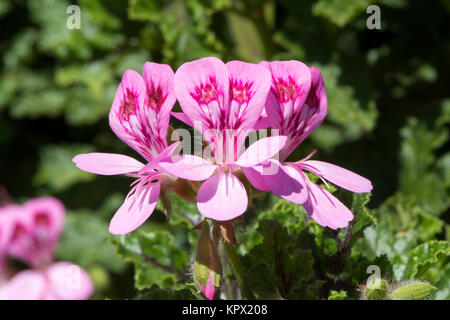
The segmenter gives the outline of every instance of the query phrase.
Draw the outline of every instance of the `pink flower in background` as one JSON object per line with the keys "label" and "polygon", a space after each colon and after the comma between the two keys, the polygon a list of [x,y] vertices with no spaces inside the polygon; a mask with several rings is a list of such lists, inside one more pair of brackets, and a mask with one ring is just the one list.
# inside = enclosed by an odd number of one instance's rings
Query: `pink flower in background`
{"label": "pink flower in background", "polygon": [[9,280],[4,286],[0,287],[0,300],[82,300],[87,299],[93,294],[93,286],[89,275],[81,267],[69,262],[56,262],[43,269],[30,269],[18,273]]}
{"label": "pink flower in background", "polygon": [[6,260],[6,253],[11,235],[11,230],[10,223],[8,217],[7,212],[15,207],[15,205],[8,205],[0,209],[0,287],[8,278],[8,272]]}
{"label": "pink flower in background", "polygon": [[[19,272],[10,279],[5,279],[0,285],[0,299],[87,299],[93,294],[93,286],[90,278],[86,272],[78,266],[69,262],[54,262],[54,250],[63,229],[65,211],[61,202],[55,198],[45,197],[30,200],[23,205],[8,205],[0,208],[0,261],[5,262],[6,255],[20,260],[29,265],[31,269]],[[7,270],[7,265],[3,264],[3,276],[9,277],[10,270]]]}
{"label": "pink flower in background", "polygon": [[[297,162],[282,162],[272,159],[257,168],[244,168],[243,172],[249,180],[257,189],[269,191],[294,203],[302,204],[310,216],[321,225],[334,229],[347,226],[349,221],[353,218],[351,211],[329,192],[320,186],[311,182],[303,171],[308,171],[316,175],[326,183],[324,179],[344,188],[357,193],[370,192],[372,188],[371,182],[367,179],[340,167],[322,161],[308,160],[315,152],[315,151],[306,158]],[[279,129],[279,134],[288,137],[286,145],[280,152],[280,161],[285,160],[292,151],[313,131],[320,125],[327,113],[327,101],[325,85],[320,71],[313,67],[309,68],[299,61],[261,62],[271,72],[272,84],[265,107],[272,128]],[[275,174],[262,174],[268,167],[277,169]]]}
{"label": "pink flower in background", "polygon": [[9,221],[12,232],[7,251],[9,255],[21,260],[34,268],[38,268],[44,265],[47,265],[53,261],[53,252],[63,229],[64,221],[64,208],[61,202],[54,198],[47,197],[29,200],[23,206],[13,205],[6,214],[9,215]]}
{"label": "pink flower in background", "polygon": [[285,145],[286,137],[279,136],[260,139],[243,152],[242,148],[249,132],[254,131],[254,127],[263,109],[265,100],[270,87],[270,74],[266,68],[258,65],[236,61],[232,61],[225,64],[217,58],[210,57],[183,64],[176,72],[174,80],[175,92],[183,113],[173,115],[181,120],[201,131],[204,137],[208,141],[212,155],[208,160],[194,155],[186,155],[174,156],[160,163],[160,166],[173,175],[184,179],[196,181],[206,180],[198,190],[197,199],[197,206],[201,214],[208,218],[221,221],[230,220],[241,215],[247,210],[248,198],[244,185],[234,173],[241,167],[253,167],[274,156]]}
{"label": "pink flower in background", "polygon": [[109,122],[112,129],[119,138],[143,156],[148,163],[146,165],[128,156],[119,154],[99,153],[80,154],[73,158],[77,167],[88,172],[104,175],[126,174],[137,178],[122,205],[111,220],[109,231],[114,234],[126,234],[138,228],[152,213],[157,203],[162,186],[176,179],[159,168],[159,162],[171,156],[179,142],[168,146],[166,140],[169,125],[170,113],[176,100],[173,85],[173,70],[167,65],[146,62],[143,68],[143,78],[137,72],[130,70],[126,71],[118,88],[109,115]]}

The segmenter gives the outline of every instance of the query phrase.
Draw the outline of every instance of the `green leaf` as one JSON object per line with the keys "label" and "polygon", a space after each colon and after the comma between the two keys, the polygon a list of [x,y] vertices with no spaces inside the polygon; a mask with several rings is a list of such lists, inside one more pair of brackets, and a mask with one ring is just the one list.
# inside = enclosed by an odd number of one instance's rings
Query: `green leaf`
{"label": "green leaf", "polygon": [[352,20],[353,18],[362,13],[366,10],[369,5],[377,3],[376,1],[366,0],[318,0],[313,6],[313,14],[326,18],[336,24],[337,26],[342,27]]}
{"label": "green leaf", "polygon": [[329,295],[328,300],[345,300],[347,297],[347,292],[344,290],[337,291],[333,290],[331,290]]}
{"label": "green leaf", "polygon": [[[450,204],[450,200],[445,185],[445,181],[432,170],[431,167],[435,160],[434,151],[442,146],[448,139],[448,130],[439,128],[435,130],[431,130],[422,122],[415,118],[409,118],[406,126],[401,130],[402,142],[400,153],[400,158],[401,168],[399,176],[400,182],[400,190],[406,195],[410,195],[415,197],[417,203],[428,213],[435,215],[442,213]],[[420,184],[420,188],[416,187]]]}
{"label": "green leaf", "polygon": [[178,281],[184,278],[184,270],[187,266],[189,261],[187,253],[174,245],[173,237],[169,232],[161,230],[147,231],[138,230],[132,233],[112,239],[117,245],[117,253],[126,261],[132,262],[135,267],[135,287],[140,290],[148,288],[155,284],[163,288],[180,288]]}
{"label": "green leaf", "polygon": [[398,280],[405,280],[420,277],[433,265],[438,263],[444,259],[448,259],[450,253],[448,241],[443,241],[431,240],[416,247],[407,254],[400,254],[392,258],[392,261],[395,278]]}
{"label": "green leaf", "polygon": [[261,298],[266,298],[275,297],[278,293],[281,297],[288,298],[296,297],[296,289],[302,288],[305,281],[309,281],[313,273],[313,258],[310,250],[300,249],[296,244],[296,238],[288,233],[287,229],[275,221],[265,220],[261,220],[257,230],[263,237],[262,243],[254,247],[244,259],[244,264],[247,276],[251,285]]}
{"label": "green leaf", "polygon": [[368,227],[372,225],[376,224],[377,220],[369,211],[367,207],[368,202],[369,202],[371,197],[371,193],[353,193],[353,201],[351,209],[355,216],[355,221],[352,230],[352,236],[360,234]]}

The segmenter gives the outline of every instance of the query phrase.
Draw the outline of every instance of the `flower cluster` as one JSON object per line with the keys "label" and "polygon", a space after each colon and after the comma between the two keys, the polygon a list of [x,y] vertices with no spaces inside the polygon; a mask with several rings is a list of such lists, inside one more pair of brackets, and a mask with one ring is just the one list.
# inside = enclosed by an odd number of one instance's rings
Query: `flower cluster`
{"label": "flower cluster", "polygon": [[[217,58],[209,57],[183,64],[174,74],[170,66],[148,62],[144,65],[142,76],[131,69],[126,71],[118,88],[109,115],[109,123],[115,134],[145,159],[145,164],[125,155],[102,153],[79,154],[73,160],[78,168],[88,172],[105,175],[125,174],[135,178],[130,191],[123,204],[112,218],[109,229],[112,234],[126,234],[138,228],[152,214],[160,195],[171,189],[182,196],[188,193],[182,188],[192,188],[199,212],[214,222],[224,223],[242,216],[249,206],[249,188],[270,192],[287,200],[303,206],[312,219],[321,225],[335,229],[345,227],[353,217],[352,212],[327,190],[309,179],[306,171],[318,176],[326,186],[326,179],[336,185],[357,193],[370,192],[373,186],[369,180],[343,168],[321,161],[309,160],[315,151],[306,158],[296,162],[287,162],[286,159],[299,144],[320,125],[326,116],[328,107],[325,85],[320,71],[297,61],[278,61],[256,64],[234,61],[225,64]],[[207,148],[201,152],[180,154],[180,149],[186,151],[178,141],[169,145],[168,138],[170,115],[201,132]],[[216,283],[207,277],[198,285],[209,299],[214,296]],[[245,149],[245,144],[257,130],[270,128],[270,135],[260,138]],[[172,112],[173,105],[178,101],[183,112]],[[204,244],[198,242],[200,246],[210,243],[207,236]],[[205,259],[204,265],[214,265]]]}
{"label": "flower cluster", "polygon": [[[118,88],[109,116],[110,126],[117,136],[140,154],[146,160],[145,164],[125,155],[101,153],[78,154],[73,160],[81,170],[103,175],[126,174],[136,178],[126,199],[111,221],[110,232],[116,234],[125,234],[136,229],[150,216],[156,205],[160,192],[175,187],[178,180],[203,181],[197,192],[197,207],[202,216],[218,221],[227,221],[241,216],[248,207],[247,181],[258,190],[269,191],[292,202],[301,204],[312,218],[321,225],[335,229],[345,227],[353,216],[349,209],[322,187],[310,181],[305,171],[315,174],[326,184],[326,180],[354,192],[369,192],[372,188],[370,181],[350,171],[328,163],[307,158],[296,162],[284,162],[290,153],[322,122],[327,113],[327,100],[324,82],[320,71],[297,61],[262,62],[258,65],[234,60],[225,64],[217,58],[208,57],[183,64],[174,75],[171,66],[147,62],[144,66],[142,76],[131,69],[126,71]],[[209,145],[209,155],[174,154],[179,142],[168,145],[167,136],[171,115],[200,131]],[[272,131],[272,136],[261,138],[244,150],[245,141],[249,134],[259,129],[269,127]],[[171,112],[177,99],[183,112]]]}
{"label": "flower cluster", "polygon": [[[93,294],[93,286],[90,278],[86,272],[78,266],[69,262],[54,262],[54,250],[64,226],[64,217],[65,211],[61,202],[54,198],[46,197],[29,200],[24,205],[9,204],[0,208],[0,299],[15,300],[72,299],[87,299]],[[12,270],[6,261],[10,258],[18,260],[29,266],[29,269],[12,274]]]}

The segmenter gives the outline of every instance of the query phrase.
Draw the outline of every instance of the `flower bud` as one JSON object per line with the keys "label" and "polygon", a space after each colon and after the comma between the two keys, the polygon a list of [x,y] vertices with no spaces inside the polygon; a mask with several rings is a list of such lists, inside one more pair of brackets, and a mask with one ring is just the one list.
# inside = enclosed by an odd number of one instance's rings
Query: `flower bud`
{"label": "flower bud", "polygon": [[202,227],[196,250],[196,258],[194,264],[194,279],[200,289],[207,299],[212,300],[218,287],[220,289],[222,278],[222,267],[219,256],[217,252],[217,246],[211,239],[210,231],[208,222],[206,220],[202,222]]}
{"label": "flower bud", "polygon": [[381,279],[373,279],[368,282],[366,287],[364,289],[364,297],[368,300],[381,300],[385,299],[387,291],[387,284],[385,280]]}
{"label": "flower bud", "polygon": [[390,295],[390,299],[395,300],[421,300],[426,298],[434,292],[437,288],[433,286],[427,282],[414,281],[410,282],[401,285],[394,290]]}

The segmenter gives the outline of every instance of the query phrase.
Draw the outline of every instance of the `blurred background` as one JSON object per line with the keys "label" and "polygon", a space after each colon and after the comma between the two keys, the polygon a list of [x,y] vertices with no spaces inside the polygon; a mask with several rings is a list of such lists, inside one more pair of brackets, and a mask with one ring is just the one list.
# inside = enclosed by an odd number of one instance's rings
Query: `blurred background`
{"label": "blurred background", "polygon": [[[429,239],[449,239],[450,161],[448,130],[450,119],[449,73],[450,61],[450,1],[374,0],[265,1],[203,0],[107,0],[72,1],[58,0],[1,0],[0,5],[0,181],[15,202],[43,195],[52,195],[62,200],[67,209],[66,228],[58,249],[58,258],[78,263],[91,273],[97,288],[96,297],[120,298],[133,296],[133,268],[116,254],[116,247],[107,232],[108,222],[128,191],[130,180],[124,177],[101,177],[78,170],[71,161],[75,154],[94,151],[137,155],[112,134],[106,118],[122,74],[127,68],[141,72],[144,62],[151,61],[170,64],[174,70],[185,62],[205,56],[216,56],[226,61],[237,59],[256,63],[262,60],[298,60],[317,67],[324,75],[328,97],[329,113],[324,123],[298,149],[291,157],[296,160],[318,148],[316,158],[343,166],[372,180],[374,188],[370,206],[402,218],[393,231],[424,228],[410,246]],[[366,9],[371,3],[380,6],[381,30],[368,30]],[[80,30],[66,27],[68,5],[79,5],[81,21]],[[155,213],[150,223],[164,222],[164,214]],[[170,235],[177,244],[177,235]],[[174,120],[173,127],[182,125]]]}

